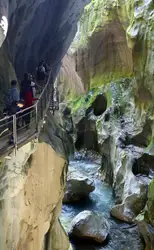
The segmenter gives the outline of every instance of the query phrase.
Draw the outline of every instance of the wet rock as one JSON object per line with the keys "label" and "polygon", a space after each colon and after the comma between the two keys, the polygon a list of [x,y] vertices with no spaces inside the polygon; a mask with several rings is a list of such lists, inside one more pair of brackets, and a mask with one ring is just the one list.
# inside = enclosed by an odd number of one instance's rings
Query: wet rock
{"label": "wet rock", "polygon": [[97,153],[98,147],[96,126],[96,122],[85,117],[76,125],[77,137],[75,144],[76,149],[79,150],[83,148],[85,148],[89,150],[95,150]]}
{"label": "wet rock", "polygon": [[92,181],[85,177],[79,175],[75,173],[69,173],[67,181],[66,190],[63,201],[63,203],[70,203],[77,202],[83,199],[84,198],[89,196],[90,192],[93,192],[95,188],[93,181]]}
{"label": "wet rock", "polygon": [[141,234],[145,242],[146,246],[146,250],[154,250],[154,228],[149,224],[144,221],[141,221],[137,223]]}
{"label": "wet rock", "polygon": [[149,138],[151,137],[152,131],[151,125],[151,121],[147,120],[144,125],[142,131],[138,134],[132,137],[128,138],[128,144],[132,144],[136,146],[147,147],[149,143]]}
{"label": "wet rock", "polygon": [[150,172],[150,170],[154,170],[154,156],[146,154],[143,154],[140,158],[135,160],[133,165],[132,170],[135,175],[140,174],[146,175],[149,176]]}
{"label": "wet rock", "polygon": [[[129,222],[127,223],[132,223],[137,215],[142,211],[146,204],[147,198],[147,186],[146,184],[136,180],[136,184],[135,182],[133,183],[132,181],[132,186],[130,190],[127,186],[129,190],[124,199],[122,204],[118,204],[114,206],[111,210],[111,215],[116,218],[122,221]],[[129,195],[129,192],[133,192],[131,193]]]}
{"label": "wet rock", "polygon": [[117,219],[123,221],[130,223],[134,222],[132,221],[134,216],[131,210],[124,206],[126,205],[122,204],[117,204],[119,205],[115,205],[111,210],[111,215]]}
{"label": "wet rock", "polygon": [[145,207],[144,213],[136,218],[137,219],[137,223],[141,234],[145,242],[146,246],[146,250],[153,250],[154,248],[154,178],[149,185],[148,195],[148,199],[146,209]]}
{"label": "wet rock", "polygon": [[153,227],[154,227],[154,179],[153,179],[149,186],[148,195],[147,210],[147,215],[150,222]]}
{"label": "wet rock", "polygon": [[64,129],[60,121],[61,118],[58,115],[54,117],[50,111],[48,111],[46,117],[46,121],[40,135],[39,140],[42,141],[43,141],[51,145],[51,146],[57,153],[63,157],[66,157],[66,155],[68,159],[70,155],[73,155],[74,151],[73,142],[72,138]]}
{"label": "wet rock", "polygon": [[106,239],[110,231],[110,226],[108,222],[104,217],[103,215],[97,212],[94,212],[85,210],[77,215],[73,220],[71,224],[71,228],[69,233],[71,237],[75,238],[77,237],[78,238],[87,239],[95,241],[99,243],[103,243]]}

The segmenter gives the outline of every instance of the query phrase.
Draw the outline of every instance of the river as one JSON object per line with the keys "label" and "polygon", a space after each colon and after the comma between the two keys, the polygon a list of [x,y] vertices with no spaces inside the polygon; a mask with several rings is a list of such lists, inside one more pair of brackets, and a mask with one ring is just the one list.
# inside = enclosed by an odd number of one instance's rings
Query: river
{"label": "river", "polygon": [[135,226],[131,227],[128,224],[117,221],[110,217],[110,210],[114,203],[114,199],[112,195],[112,189],[106,184],[101,181],[99,177],[98,173],[100,166],[100,162],[94,162],[88,161],[82,160],[84,161],[70,161],[69,169],[88,177],[94,180],[95,184],[95,190],[90,195],[89,199],[83,201],[77,204],[69,205],[63,205],[62,211],[60,219],[66,231],[68,232],[70,224],[73,218],[79,213],[84,210],[98,211],[103,213],[110,223],[111,227],[111,230],[108,243],[105,245],[97,245],[86,242],[72,242],[72,246],[73,250],[104,250],[102,249],[111,250],[143,250],[144,246],[137,229]]}

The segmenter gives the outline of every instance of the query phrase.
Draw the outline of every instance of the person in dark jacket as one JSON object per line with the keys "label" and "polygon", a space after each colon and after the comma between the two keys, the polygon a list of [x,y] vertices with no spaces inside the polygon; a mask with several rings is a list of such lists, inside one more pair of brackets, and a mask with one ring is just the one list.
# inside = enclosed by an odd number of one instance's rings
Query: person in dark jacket
{"label": "person in dark jacket", "polygon": [[41,80],[41,82],[45,81],[47,74],[46,69],[44,63],[44,62],[45,61],[41,60],[37,68],[37,79],[40,83]]}
{"label": "person in dark jacket", "polygon": [[19,92],[17,88],[17,82],[16,80],[12,80],[11,83],[11,88],[9,90],[7,98],[5,105],[8,110],[10,110],[15,103],[16,103],[16,105],[19,100]]}
{"label": "person in dark jacket", "polygon": [[[24,100],[24,109],[30,108],[33,104],[34,101],[38,100],[37,98],[33,98],[31,87],[30,83],[29,83],[25,91]],[[29,129],[30,121],[31,113],[32,109],[27,109],[29,110],[25,110],[24,113],[24,120],[26,125],[26,129]]]}
{"label": "person in dark jacket", "polygon": [[[6,105],[7,114],[11,116],[15,114],[19,111],[20,111],[20,107],[18,107],[19,97],[19,92],[17,88],[17,82],[16,80],[12,80],[11,83],[11,88],[9,89],[8,96],[7,100]],[[10,120],[9,126],[9,130],[12,131],[12,134],[10,138],[9,142],[11,145],[14,141],[13,135],[13,131],[12,118]],[[18,127],[18,122],[17,125]]]}
{"label": "person in dark jacket", "polygon": [[28,73],[25,73],[24,75],[24,79],[21,83],[20,88],[20,99],[23,100],[24,100],[25,93],[27,89],[27,87],[30,83],[30,77]]}

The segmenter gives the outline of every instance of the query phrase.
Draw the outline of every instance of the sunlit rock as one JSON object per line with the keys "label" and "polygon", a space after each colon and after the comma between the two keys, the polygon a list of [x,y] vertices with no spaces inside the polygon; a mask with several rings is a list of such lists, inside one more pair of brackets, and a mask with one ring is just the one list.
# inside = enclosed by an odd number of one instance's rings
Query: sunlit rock
{"label": "sunlit rock", "polygon": [[94,182],[89,179],[89,178],[81,176],[78,174],[74,172],[68,174],[66,189],[63,201],[65,203],[70,203],[82,201],[83,199],[88,197],[90,193],[94,191],[95,188],[94,183]]}
{"label": "sunlit rock", "polygon": [[106,239],[110,231],[110,226],[108,222],[104,217],[103,215],[97,212],[86,211],[86,210],[77,215],[73,220],[71,224],[71,228],[69,233],[72,237],[76,238],[77,237],[78,238],[96,241],[96,242],[101,243],[103,243]]}

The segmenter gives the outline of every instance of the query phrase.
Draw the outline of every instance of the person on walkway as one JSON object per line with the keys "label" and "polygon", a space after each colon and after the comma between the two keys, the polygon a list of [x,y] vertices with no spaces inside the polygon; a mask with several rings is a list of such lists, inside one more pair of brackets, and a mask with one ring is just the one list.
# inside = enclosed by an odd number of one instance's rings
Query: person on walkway
{"label": "person on walkway", "polygon": [[20,98],[19,97],[19,92],[17,88],[17,82],[16,80],[12,80],[11,83],[11,89],[10,87],[7,97],[7,99],[5,104],[8,114],[12,115],[13,114],[14,114],[19,111],[20,108],[18,108],[17,103],[18,103]]}
{"label": "person on walkway", "polygon": [[37,80],[42,83],[42,82],[45,83],[46,77],[48,75],[46,70],[46,66],[44,60],[41,60],[37,68]]}
{"label": "person on walkway", "polygon": [[21,83],[20,88],[20,99],[23,100],[24,100],[25,93],[28,85],[29,85],[30,81],[30,77],[28,73],[25,73],[24,75],[24,79]]}
{"label": "person on walkway", "polygon": [[49,67],[45,61],[46,60],[42,60],[43,65],[45,69],[46,74],[48,75],[51,69]]}
{"label": "person on walkway", "polygon": [[[34,101],[38,100],[37,98],[33,98],[32,92],[31,89],[31,84],[30,81],[26,89],[24,99],[24,109],[30,108],[33,104]],[[24,111],[24,115],[23,117],[26,125],[26,129],[29,129],[30,121],[30,120],[32,109],[29,109]]]}
{"label": "person on walkway", "polygon": [[36,84],[34,79],[32,75],[30,75],[30,81],[31,83],[30,84],[33,98],[37,97],[36,96]]}
{"label": "person on walkway", "polygon": [[[19,92],[17,88],[17,82],[16,80],[12,80],[11,83],[11,88],[9,89],[8,96],[6,103],[6,111],[9,116],[11,116],[15,114],[19,111],[20,111],[20,107],[18,107],[19,97]],[[13,132],[13,121],[12,117],[10,117],[8,125],[8,129]],[[13,133],[10,138],[9,143],[12,144],[14,142]],[[17,125],[18,127],[18,124]]]}

